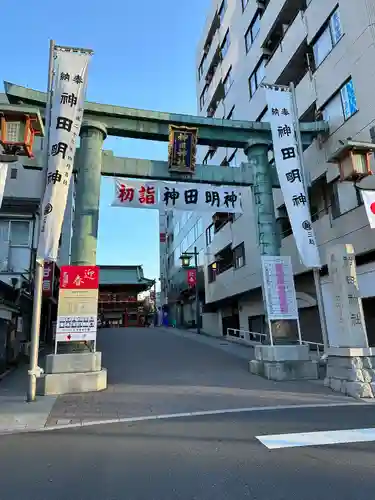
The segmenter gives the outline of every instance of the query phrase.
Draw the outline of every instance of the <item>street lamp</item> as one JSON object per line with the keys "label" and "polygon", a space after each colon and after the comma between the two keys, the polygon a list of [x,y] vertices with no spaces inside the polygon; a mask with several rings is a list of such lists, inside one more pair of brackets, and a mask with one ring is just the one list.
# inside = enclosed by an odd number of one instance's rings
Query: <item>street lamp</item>
{"label": "street lamp", "polygon": [[191,268],[190,266],[191,259],[194,257],[194,267],[191,269],[195,269],[196,276],[195,277],[195,291],[196,313],[196,325],[197,333],[199,334],[201,333],[200,326],[200,316],[199,297],[199,293],[197,281],[198,269],[198,258],[199,252],[195,246],[193,252],[184,252],[180,257],[183,269],[187,269]]}
{"label": "street lamp", "polygon": [[41,117],[39,111],[35,108],[28,106],[18,106],[3,104],[0,107],[0,145],[2,146],[4,154],[1,154],[0,161],[8,163],[18,160],[17,156],[26,156],[33,159],[33,146],[36,135],[44,136],[44,129]]}
{"label": "street lamp", "polygon": [[340,181],[350,181],[356,184],[372,174],[370,166],[370,159],[371,155],[375,150],[375,144],[371,143],[348,140],[346,141],[340,141],[342,145],[328,160],[328,162],[337,164],[340,172]]}

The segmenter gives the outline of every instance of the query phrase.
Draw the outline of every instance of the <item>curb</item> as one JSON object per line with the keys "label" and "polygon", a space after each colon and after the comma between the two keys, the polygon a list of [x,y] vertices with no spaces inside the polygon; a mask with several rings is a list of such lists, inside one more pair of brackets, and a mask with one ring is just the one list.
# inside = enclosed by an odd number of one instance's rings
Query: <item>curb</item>
{"label": "curb", "polygon": [[9,375],[19,367],[18,365],[14,366],[13,366],[2,373],[0,375],[0,381],[4,379],[5,377]]}

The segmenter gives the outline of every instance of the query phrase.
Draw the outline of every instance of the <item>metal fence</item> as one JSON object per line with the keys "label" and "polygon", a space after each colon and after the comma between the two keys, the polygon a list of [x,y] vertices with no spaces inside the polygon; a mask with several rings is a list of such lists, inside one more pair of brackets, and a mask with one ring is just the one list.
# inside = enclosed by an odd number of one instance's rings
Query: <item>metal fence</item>
{"label": "metal fence", "polygon": [[[249,331],[240,329],[228,328],[227,331],[227,339],[235,341],[235,340],[239,340],[244,343],[254,346],[264,344],[266,343],[267,335],[263,333]],[[309,346],[310,352],[316,352],[317,357],[320,358],[324,353],[324,347],[323,343],[312,342],[308,341],[302,340],[302,344]]]}

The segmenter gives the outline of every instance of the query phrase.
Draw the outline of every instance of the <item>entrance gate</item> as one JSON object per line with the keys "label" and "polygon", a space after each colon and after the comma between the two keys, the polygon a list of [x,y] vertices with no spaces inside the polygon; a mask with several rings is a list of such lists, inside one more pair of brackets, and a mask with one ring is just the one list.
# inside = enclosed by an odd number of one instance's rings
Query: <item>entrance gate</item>
{"label": "entrance gate", "polygon": [[[217,119],[144,110],[86,102],[80,134],[80,147],[77,152],[74,167],[77,174],[78,185],[72,246],[72,265],[96,265],[96,257],[99,211],[100,175],[144,179],[151,179],[234,186],[252,186],[259,199],[255,207],[259,230],[261,255],[279,255],[279,246],[275,228],[274,207],[272,189],[278,186],[277,176],[274,168],[269,165],[268,151],[272,145],[270,123]],[[167,162],[117,157],[110,151],[102,151],[104,140],[109,135],[126,138],[146,139],[169,142],[169,128],[172,124],[177,126],[198,127],[198,145],[235,148],[243,149],[249,161],[238,168],[230,168],[219,166],[197,165],[194,173],[187,177],[181,174],[169,171]],[[5,90],[10,103],[15,104],[21,103],[39,107],[42,114],[46,111],[47,94],[41,92],[4,82]],[[299,123],[304,147],[310,145],[314,138],[329,131],[326,121],[325,122]],[[23,162],[25,167],[42,169],[41,161],[27,159]]]}
{"label": "entrance gate", "polygon": [[[218,119],[141,110],[129,108],[86,102],[80,133],[80,147],[77,151],[74,161],[74,169],[77,175],[77,184],[71,264],[81,266],[92,266],[96,264],[100,187],[101,175],[151,180],[178,181],[193,183],[216,185],[253,187],[253,192],[256,198],[255,207],[255,215],[257,219],[260,254],[264,256],[280,256],[280,245],[276,229],[273,195],[273,187],[279,187],[276,173],[268,159],[268,152],[272,144],[270,123],[266,123]],[[112,152],[102,150],[105,138],[109,135],[126,138],[135,138],[169,142],[169,128],[172,124],[177,127],[189,127],[198,129],[197,145],[243,149],[248,161],[239,168],[231,168],[216,166],[197,165],[194,172],[188,176],[170,171],[166,162],[115,157]],[[41,114],[45,114],[47,94],[5,82],[4,86],[9,102],[16,105],[20,103],[40,108]],[[328,133],[328,125],[324,122],[300,123],[302,142],[306,147],[320,134]],[[24,167],[42,169],[43,162],[38,158],[34,160],[24,160]],[[68,375],[64,373],[63,388],[69,385]],[[106,386],[106,373],[98,383]],[[99,390],[87,387],[83,381],[84,390]],[[72,373],[72,384],[75,379]]]}

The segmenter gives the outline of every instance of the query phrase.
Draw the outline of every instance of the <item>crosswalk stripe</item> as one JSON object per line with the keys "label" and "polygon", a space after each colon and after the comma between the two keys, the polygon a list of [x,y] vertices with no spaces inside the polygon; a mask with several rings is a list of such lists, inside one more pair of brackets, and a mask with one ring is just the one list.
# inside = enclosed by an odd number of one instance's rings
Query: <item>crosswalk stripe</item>
{"label": "crosswalk stripe", "polygon": [[316,446],[348,443],[371,442],[375,441],[375,428],[366,428],[364,429],[336,430],[332,431],[325,431],[271,435],[255,436],[259,441],[269,449],[277,449],[299,447]]}

